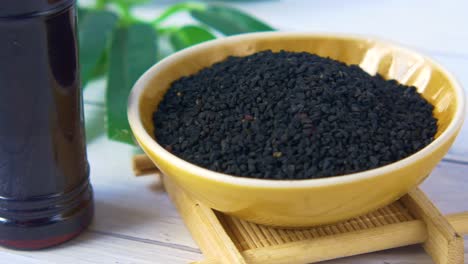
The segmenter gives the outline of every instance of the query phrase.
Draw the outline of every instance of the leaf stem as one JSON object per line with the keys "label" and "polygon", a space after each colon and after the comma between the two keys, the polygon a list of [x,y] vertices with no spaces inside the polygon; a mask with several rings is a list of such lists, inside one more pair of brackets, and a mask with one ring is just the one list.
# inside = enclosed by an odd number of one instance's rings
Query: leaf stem
{"label": "leaf stem", "polygon": [[155,27],[156,27],[163,22],[173,15],[181,12],[195,10],[202,10],[206,8],[206,5],[201,3],[191,2],[183,2],[185,3],[180,3],[173,5],[168,8],[158,17],[151,22]]}

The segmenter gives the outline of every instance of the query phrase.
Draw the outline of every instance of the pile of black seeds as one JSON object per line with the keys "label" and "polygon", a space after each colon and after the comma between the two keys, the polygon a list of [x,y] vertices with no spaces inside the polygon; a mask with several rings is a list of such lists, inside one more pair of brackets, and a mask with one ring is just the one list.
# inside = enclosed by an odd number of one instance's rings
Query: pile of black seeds
{"label": "pile of black seeds", "polygon": [[341,62],[307,53],[279,52],[264,51],[245,57],[230,57],[191,76],[183,77],[173,83],[154,115],[155,135],[157,141],[169,151],[187,161],[212,170],[238,176],[268,179],[306,179],[339,175],[371,169],[400,160],[416,152],[430,143],[434,138],[437,128],[437,120],[432,116],[433,106],[420,96],[415,88],[402,85],[393,80],[385,80],[380,76],[371,76],[356,65],[348,66]]}

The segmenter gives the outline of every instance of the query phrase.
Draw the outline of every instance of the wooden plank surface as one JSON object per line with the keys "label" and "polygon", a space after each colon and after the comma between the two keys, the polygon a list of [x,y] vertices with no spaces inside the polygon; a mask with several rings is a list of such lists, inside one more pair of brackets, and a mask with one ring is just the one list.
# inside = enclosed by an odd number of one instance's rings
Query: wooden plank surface
{"label": "wooden plank surface", "polygon": [[10,264],[25,263],[59,263],[63,264],[108,263],[127,263],[150,264],[159,263],[163,264],[168,263],[187,263],[201,257],[199,253],[165,246],[151,241],[129,239],[124,236],[121,236],[90,230],[77,238],[67,243],[55,248],[38,251],[16,251],[0,248],[0,263]]}
{"label": "wooden plank surface", "polygon": [[[109,141],[103,136],[104,112],[103,98],[105,82],[101,80],[92,84],[85,92],[85,108],[88,142],[88,153],[92,171],[91,176],[95,191],[96,216],[90,231],[73,241],[57,248],[36,252],[17,251],[0,249],[0,263],[173,263],[185,263],[202,259],[200,252],[159,182],[151,177],[134,178],[131,171],[130,158],[137,149],[126,145]],[[349,1],[332,0],[296,1],[273,1],[231,2],[236,6],[254,14],[283,30],[346,32],[378,36],[408,45],[425,52],[450,70],[467,89],[468,84],[468,32],[465,28],[468,23],[468,0],[439,1],[435,0],[393,1],[356,0]],[[468,125],[466,121],[462,132],[446,159],[423,184],[422,188],[445,214],[468,209]],[[431,263],[430,259],[420,247],[414,246],[324,262],[328,264],[379,263],[394,264],[421,264]],[[157,3],[135,11],[151,19],[164,8]],[[177,23],[188,21],[189,17],[181,15],[172,20]],[[468,240],[465,238],[465,259],[468,258]],[[171,1],[162,1],[166,5]]]}

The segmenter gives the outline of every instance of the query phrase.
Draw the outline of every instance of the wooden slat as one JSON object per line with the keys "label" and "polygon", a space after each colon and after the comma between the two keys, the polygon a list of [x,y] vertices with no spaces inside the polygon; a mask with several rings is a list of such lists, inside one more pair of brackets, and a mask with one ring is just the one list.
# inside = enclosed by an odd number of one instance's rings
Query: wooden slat
{"label": "wooden slat", "polygon": [[463,212],[459,213],[456,213],[447,215],[446,217],[450,223],[459,234],[462,234],[467,235],[468,233],[468,212]]}
{"label": "wooden slat", "polygon": [[[281,264],[308,263],[332,259],[391,248],[423,242],[426,238],[425,225],[420,219],[411,221],[369,229],[365,229],[353,232],[345,233],[317,238],[298,241],[268,247],[252,249],[241,252],[248,264],[253,264],[270,263]],[[214,259],[209,259],[202,261],[196,263],[200,264],[213,264],[218,262]]]}
{"label": "wooden slat", "polygon": [[186,225],[205,256],[213,258],[224,264],[245,264],[246,262],[236,246],[226,232],[213,210],[195,201],[188,195],[174,184],[170,181],[169,177],[163,177],[165,187],[168,193],[184,220]]}
{"label": "wooden slat", "polygon": [[[298,242],[286,243],[269,247],[252,249],[241,252],[248,264],[265,263],[308,263],[365,253],[407,245],[411,244],[422,243],[427,240],[427,233],[426,224],[421,220],[412,220],[405,222],[374,228],[325,237],[303,240]],[[446,216],[450,223],[460,233],[468,234],[468,212],[453,214]],[[197,262],[197,264],[214,264],[219,263],[217,259],[208,259]]]}
{"label": "wooden slat", "polygon": [[458,234],[445,217],[438,210],[421,190],[415,189],[402,198],[401,200],[411,212],[419,217],[426,223],[428,238],[424,243],[424,248],[437,264],[464,264],[464,242],[462,236]]}
{"label": "wooden slat", "polygon": [[414,244],[423,241],[426,237],[424,225],[421,221],[416,220],[395,225],[384,226],[372,229],[366,229],[349,233],[344,233],[311,240],[305,240],[266,248],[254,249],[243,252],[243,254],[248,263],[272,263],[279,264],[308,263],[321,261],[365,253],[406,245]]}
{"label": "wooden slat", "polygon": [[[389,206],[363,216],[333,225],[323,226],[300,230],[287,230],[279,228],[269,227],[254,224],[228,216],[222,217],[225,228],[230,222],[234,223],[228,228],[235,231],[230,233],[236,235],[235,241],[239,241],[243,245],[241,253],[247,263],[273,263],[277,264],[284,263],[308,263],[338,258],[413,244],[430,241],[434,238],[428,238],[428,234],[434,235],[434,231],[429,232],[425,217],[414,218],[408,211],[406,205],[412,203],[425,208],[424,211],[437,211],[436,207],[428,209],[423,199],[415,200],[411,198],[405,198],[403,205],[400,200]],[[462,233],[468,232],[468,212],[449,215],[447,225],[453,224]],[[276,240],[267,247],[262,234],[267,233],[277,233],[281,241]],[[209,258],[196,263],[201,264],[212,264],[220,262],[218,258]],[[316,236],[297,235],[300,233],[321,234]],[[451,262],[443,262],[448,264],[459,263],[454,261],[459,258],[458,254]],[[263,242],[256,241],[261,235]],[[410,210],[415,210],[415,206],[411,205]],[[414,212],[415,215],[420,216],[420,212]],[[414,202],[405,201],[409,199]]]}
{"label": "wooden slat", "polygon": [[241,251],[293,242],[313,238],[330,236],[342,233],[350,232],[403,222],[413,220],[413,217],[406,218],[402,217],[404,213],[396,207],[387,206],[374,212],[332,225],[319,226],[314,228],[296,229],[291,230],[265,226],[255,224],[219,213],[218,216],[225,229],[229,232]]}
{"label": "wooden slat", "polygon": [[144,154],[141,154],[133,156],[132,161],[132,168],[135,175],[136,176],[141,176],[151,174],[156,174],[160,175],[160,172],[154,164],[152,160],[147,157],[148,156]]}

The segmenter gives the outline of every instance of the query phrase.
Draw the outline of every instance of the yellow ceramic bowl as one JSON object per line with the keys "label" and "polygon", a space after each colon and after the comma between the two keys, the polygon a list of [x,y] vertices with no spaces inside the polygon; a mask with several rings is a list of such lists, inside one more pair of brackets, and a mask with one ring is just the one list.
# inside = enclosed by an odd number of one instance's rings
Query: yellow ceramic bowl
{"label": "yellow ceramic bowl", "polygon": [[[370,38],[345,35],[333,35],[277,32],[248,34],[225,38],[204,43],[181,51],[164,59],[148,70],[136,83],[130,95],[128,114],[130,124],[136,139],[146,153],[163,173],[170,177],[177,184],[202,202],[215,209],[255,223],[290,227],[309,226],[330,223],[357,216],[391,203],[423,181],[446,153],[453,142],[462,125],[464,113],[464,97],[462,88],[451,75],[431,60],[414,52],[384,41]],[[370,74],[380,73],[387,78],[395,79],[404,84],[413,85],[436,107],[434,113],[438,120],[438,131],[435,140],[423,149],[407,158],[379,168],[347,175],[320,179],[278,181],[237,177],[208,170],[187,162],[173,155],[158,144],[153,137],[152,114],[172,82],[182,76],[190,75],[231,55],[243,56],[267,49],[273,50],[304,51],[330,57],[351,64],[358,64]]]}

